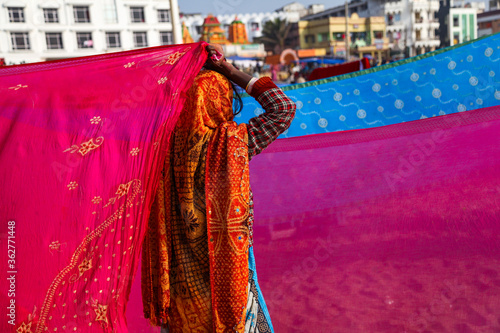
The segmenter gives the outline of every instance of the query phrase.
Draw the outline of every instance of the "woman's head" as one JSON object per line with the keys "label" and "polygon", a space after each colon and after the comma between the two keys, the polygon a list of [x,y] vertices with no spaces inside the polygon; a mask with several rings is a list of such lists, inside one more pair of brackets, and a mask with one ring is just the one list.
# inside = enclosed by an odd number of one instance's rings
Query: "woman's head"
{"label": "woman's head", "polygon": [[223,75],[211,70],[202,70],[196,77],[190,89],[188,90],[185,103],[180,117],[178,126],[187,129],[196,129],[203,130],[204,126],[208,131],[208,128],[215,129],[221,124],[233,120],[233,108],[232,104],[233,94],[233,89],[229,80]]}

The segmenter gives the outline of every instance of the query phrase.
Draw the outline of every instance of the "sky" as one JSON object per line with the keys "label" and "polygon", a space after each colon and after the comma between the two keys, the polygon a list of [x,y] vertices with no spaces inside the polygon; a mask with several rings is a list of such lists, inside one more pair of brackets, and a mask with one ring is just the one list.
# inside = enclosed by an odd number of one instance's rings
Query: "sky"
{"label": "sky", "polygon": [[[295,0],[178,0],[181,12],[186,13],[200,13],[205,15],[210,13],[215,15],[262,12],[270,12],[294,1]],[[306,7],[311,4],[324,4],[326,9],[345,3],[345,0],[297,0]],[[486,2],[481,0],[474,0],[478,2]]]}
{"label": "sky", "polygon": [[[287,4],[294,2],[294,0],[178,0],[181,12],[186,13],[195,13],[208,14],[210,13],[215,15],[262,12],[271,12]],[[299,0],[300,3],[307,7],[308,5],[321,3],[325,5],[325,9],[333,7],[338,5],[344,3],[344,0],[328,0],[324,1],[318,0]]]}

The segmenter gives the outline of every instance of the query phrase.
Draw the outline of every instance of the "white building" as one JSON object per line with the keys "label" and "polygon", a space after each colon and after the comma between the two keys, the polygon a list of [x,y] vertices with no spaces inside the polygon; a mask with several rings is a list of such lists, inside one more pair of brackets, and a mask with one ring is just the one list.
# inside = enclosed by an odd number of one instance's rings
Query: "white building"
{"label": "white building", "polygon": [[324,5],[322,4],[314,4],[308,5],[310,6],[306,8],[305,6],[298,2],[293,2],[275,10],[277,12],[290,12],[299,13],[300,17],[324,11]]}
{"label": "white building", "polygon": [[0,58],[4,58],[8,65],[82,56],[153,46],[173,44],[172,21],[169,0],[4,0],[0,0]]}
{"label": "white building", "polygon": [[[412,56],[434,50],[439,47],[440,43],[437,33],[439,29],[439,22],[437,18],[437,13],[439,9],[439,0],[397,0],[393,1],[375,0],[360,0],[358,1],[351,1],[348,5],[348,12],[349,16],[356,12],[359,17],[382,16],[386,17],[386,33],[390,41],[392,52],[402,54],[407,51],[407,56]],[[315,14],[306,16],[301,20],[311,20],[333,16],[336,17],[345,17],[345,6],[341,5]]]}
{"label": "white building", "polygon": [[440,25],[438,17],[438,13],[440,5],[438,0],[402,0],[395,2],[388,2],[384,4],[384,11],[388,24],[386,29],[389,37],[395,47],[403,51],[406,46],[408,49],[408,56],[413,56],[435,50],[440,47],[439,31]]}
{"label": "white building", "polygon": [[448,19],[449,34],[448,37],[451,45],[453,45],[472,40],[477,38],[477,10],[474,8],[450,8]]}
{"label": "white building", "polygon": [[440,32],[441,46],[445,47],[454,45],[475,39],[478,37],[478,22],[477,15],[478,9],[481,10],[481,7],[473,6],[469,3],[465,3],[464,1],[442,0],[439,13],[439,17],[441,26]]}

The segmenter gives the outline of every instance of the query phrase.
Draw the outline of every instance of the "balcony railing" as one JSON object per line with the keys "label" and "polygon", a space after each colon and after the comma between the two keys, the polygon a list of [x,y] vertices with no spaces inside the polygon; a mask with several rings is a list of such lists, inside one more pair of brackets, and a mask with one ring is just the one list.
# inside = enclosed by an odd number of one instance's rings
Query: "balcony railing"
{"label": "balcony railing", "polygon": [[438,41],[440,40],[439,37],[434,36],[432,37],[416,37],[416,41]]}

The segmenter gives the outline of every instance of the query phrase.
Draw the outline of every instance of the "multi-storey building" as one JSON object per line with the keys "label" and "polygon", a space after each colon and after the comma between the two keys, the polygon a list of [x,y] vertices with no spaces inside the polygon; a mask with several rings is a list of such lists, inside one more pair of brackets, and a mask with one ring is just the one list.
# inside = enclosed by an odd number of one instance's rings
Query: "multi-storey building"
{"label": "multi-storey building", "polygon": [[17,64],[81,56],[160,45],[173,44],[172,14],[169,0],[32,0],[28,1],[16,0],[0,1],[0,58],[4,58],[7,64]]}
{"label": "multi-storey building", "polygon": [[500,9],[496,9],[491,11],[485,12],[477,15],[478,29],[478,38],[483,36],[488,35],[495,33],[500,32]]}
{"label": "multi-storey building", "polygon": [[[437,33],[439,29],[439,22],[437,18],[437,13],[439,9],[439,0],[398,0],[394,1],[374,0],[353,0],[348,5],[348,15],[351,16],[354,12],[360,17],[375,17],[380,16],[385,17],[386,23],[386,35],[389,40],[393,55],[400,56],[412,56],[434,50],[439,47],[440,43]],[[345,5],[334,7],[319,13],[303,17],[302,20],[308,20],[323,19],[329,17],[345,17]]]}
{"label": "multi-storey building", "polygon": [[478,28],[477,15],[478,7],[465,4],[461,1],[447,0],[441,0],[440,4],[439,17],[441,27],[440,32],[441,47],[445,47],[454,45],[478,38]]}
{"label": "multi-storey building", "polygon": [[[329,53],[335,56],[345,57],[346,48],[346,22],[345,18],[339,17],[327,17],[327,18],[299,21],[299,25],[300,45],[302,49],[324,49],[324,53]],[[361,58],[365,55],[370,55],[381,60],[388,57],[389,45],[388,40],[385,35],[386,26],[384,17],[360,17],[354,12],[348,20],[350,36],[350,54],[354,54]]]}

